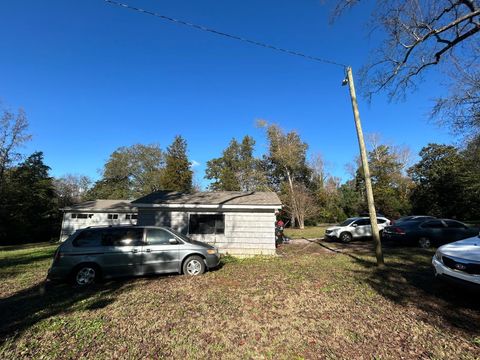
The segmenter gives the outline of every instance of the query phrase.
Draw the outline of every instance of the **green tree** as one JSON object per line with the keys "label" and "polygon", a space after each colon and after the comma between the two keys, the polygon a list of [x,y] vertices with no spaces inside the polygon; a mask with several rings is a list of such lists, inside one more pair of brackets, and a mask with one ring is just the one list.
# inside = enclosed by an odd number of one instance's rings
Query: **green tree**
{"label": "green tree", "polygon": [[[368,155],[374,196],[377,210],[388,217],[395,218],[410,212],[409,194],[413,185],[411,181],[405,174],[406,161],[402,157],[403,153],[390,146],[380,144],[373,142],[372,148]],[[355,180],[356,180],[357,191],[364,197],[364,185],[363,172],[361,166],[357,171]],[[360,207],[360,211],[366,211],[367,207],[364,202]]]}
{"label": "green tree", "polygon": [[101,179],[96,182],[86,195],[86,199],[129,199],[136,198],[150,193],[154,191],[162,189],[161,182],[162,173],[164,166],[164,156],[163,152],[158,145],[150,145],[136,144],[129,147],[121,147],[114,151],[104,166]]}
{"label": "green tree", "polygon": [[9,225],[1,230],[2,243],[28,242],[43,241],[48,240],[58,235],[60,220],[60,215],[58,211],[58,200],[55,193],[53,180],[49,175],[50,168],[44,164],[42,152],[36,152],[31,155],[23,162],[16,167],[12,168],[7,171],[6,201],[4,205],[7,211],[4,213],[0,223]]}
{"label": "green tree", "polygon": [[480,220],[480,142],[480,135],[478,135],[470,140],[465,149],[460,153],[464,161],[464,171],[463,175],[465,179],[465,206],[468,211],[465,214],[465,218],[477,221]]}
{"label": "green tree", "polygon": [[161,176],[161,187],[166,190],[171,190],[183,192],[188,192],[192,191],[193,185],[192,186],[193,172],[191,169],[191,163],[188,158],[187,151],[187,141],[180,136],[176,136],[173,142],[167,149],[165,157],[166,161],[166,165]]}
{"label": "green tree", "polygon": [[245,136],[240,144],[236,139],[232,139],[228,147],[222,152],[222,156],[211,160],[207,162],[206,178],[213,181],[209,186],[210,189],[216,191],[258,191],[267,189],[266,180],[266,176],[260,159],[255,158],[253,154],[254,150],[255,142],[253,138],[249,136]]}
{"label": "green tree", "polygon": [[470,197],[469,187],[477,183],[478,179],[471,178],[471,174],[467,171],[465,159],[455,146],[435,144],[429,144],[420,151],[420,161],[410,168],[409,172],[416,185],[411,197],[414,213],[433,215],[440,217],[464,218],[471,216],[470,205],[471,201],[468,200]]}

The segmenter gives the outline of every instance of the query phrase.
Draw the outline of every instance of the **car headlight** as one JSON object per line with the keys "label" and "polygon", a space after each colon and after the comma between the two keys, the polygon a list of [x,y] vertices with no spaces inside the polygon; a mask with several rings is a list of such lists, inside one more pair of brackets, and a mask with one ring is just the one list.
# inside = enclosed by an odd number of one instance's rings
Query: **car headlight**
{"label": "car headlight", "polygon": [[209,249],[208,248],[207,253],[212,255],[217,254],[217,249]]}
{"label": "car headlight", "polygon": [[434,256],[435,256],[436,259],[441,262],[442,260],[441,255],[442,255],[440,251],[438,250],[437,250]]}

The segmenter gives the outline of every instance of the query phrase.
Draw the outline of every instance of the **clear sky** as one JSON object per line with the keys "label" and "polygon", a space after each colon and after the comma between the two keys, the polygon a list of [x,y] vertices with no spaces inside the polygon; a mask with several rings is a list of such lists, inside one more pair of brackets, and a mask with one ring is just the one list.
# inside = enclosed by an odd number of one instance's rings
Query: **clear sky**
{"label": "clear sky", "polygon": [[[22,106],[27,113],[33,138],[23,152],[43,151],[54,176],[77,172],[98,178],[98,171],[115,148],[139,143],[157,143],[164,149],[180,133],[188,142],[190,158],[200,165],[195,166],[199,179],[203,177],[206,160],[219,156],[232,137],[240,138],[247,134],[256,137],[258,154],[266,150],[263,132],[255,127],[255,119],[266,119],[288,130],[295,129],[310,146],[310,154],[321,153],[333,174],[345,178],[345,166],[359,153],[347,87],[342,87],[343,69],[309,61],[165,22],[157,18],[110,5],[101,0],[0,1],[0,100],[12,110]],[[368,38],[365,26],[371,9],[368,4],[360,6],[333,24],[329,24],[330,6],[319,0],[234,1],[216,0],[122,0],[126,3],[249,38],[352,65],[354,72],[360,68],[377,44],[378,37]],[[430,123],[427,115],[433,98],[440,93],[441,75],[432,72],[418,91],[401,103],[389,103],[384,96],[378,96],[370,105],[360,100],[360,111],[365,133],[380,133],[385,140],[400,145],[409,145],[415,154],[429,142],[453,142],[447,130]]]}

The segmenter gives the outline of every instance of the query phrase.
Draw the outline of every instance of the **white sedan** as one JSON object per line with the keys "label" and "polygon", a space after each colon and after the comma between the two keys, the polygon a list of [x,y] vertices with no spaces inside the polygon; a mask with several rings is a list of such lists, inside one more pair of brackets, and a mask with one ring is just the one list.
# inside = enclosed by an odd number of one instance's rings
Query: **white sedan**
{"label": "white sedan", "polygon": [[480,285],[480,234],[477,236],[462,240],[439,247],[432,260],[436,276],[440,276],[456,280],[465,281],[471,283]]}

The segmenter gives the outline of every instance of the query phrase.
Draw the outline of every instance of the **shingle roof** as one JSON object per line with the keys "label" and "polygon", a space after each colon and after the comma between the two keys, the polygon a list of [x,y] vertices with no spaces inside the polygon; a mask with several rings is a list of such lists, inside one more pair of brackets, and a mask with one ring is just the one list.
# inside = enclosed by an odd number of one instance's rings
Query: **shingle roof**
{"label": "shingle roof", "polygon": [[116,211],[122,210],[129,211],[136,210],[135,206],[131,204],[131,200],[106,200],[100,199],[98,200],[87,201],[64,208],[63,210],[66,211],[73,210],[71,211],[104,210],[118,210]]}
{"label": "shingle roof", "polygon": [[158,205],[163,204],[175,204],[214,205],[281,205],[281,202],[277,195],[273,192],[250,192],[230,191],[208,192],[185,193],[170,191],[158,191],[133,201],[132,204],[154,204]]}

